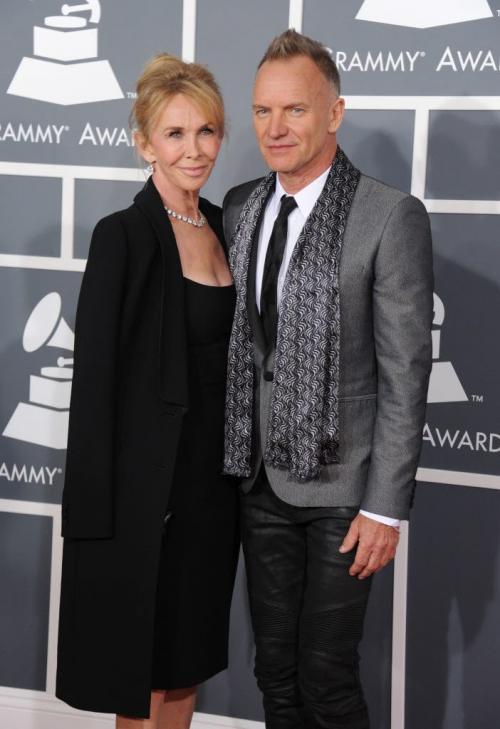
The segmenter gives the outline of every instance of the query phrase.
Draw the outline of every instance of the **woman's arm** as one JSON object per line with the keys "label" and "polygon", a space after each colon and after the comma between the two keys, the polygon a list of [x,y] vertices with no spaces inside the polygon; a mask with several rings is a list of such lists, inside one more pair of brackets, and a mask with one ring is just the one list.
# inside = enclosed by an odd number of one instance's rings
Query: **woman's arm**
{"label": "woman's arm", "polygon": [[65,483],[62,502],[62,536],[73,538],[107,538],[113,535],[113,508],[117,381],[119,365],[118,358],[120,323],[127,265],[127,251],[125,229],[118,213],[99,221],[94,231],[78,303],[75,332],[75,362],[71,401]]}

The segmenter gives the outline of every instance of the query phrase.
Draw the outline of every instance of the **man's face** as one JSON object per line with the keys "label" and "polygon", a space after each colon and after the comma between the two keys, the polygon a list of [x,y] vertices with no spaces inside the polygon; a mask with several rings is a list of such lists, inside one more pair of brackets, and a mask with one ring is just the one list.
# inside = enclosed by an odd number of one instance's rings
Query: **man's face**
{"label": "man's face", "polygon": [[334,89],[313,61],[305,56],[298,56],[289,59],[266,61],[257,72],[253,97],[253,118],[255,131],[262,155],[270,168],[285,175],[314,179],[331,163],[336,147],[336,131],[340,125],[343,116],[344,102],[336,96]]}

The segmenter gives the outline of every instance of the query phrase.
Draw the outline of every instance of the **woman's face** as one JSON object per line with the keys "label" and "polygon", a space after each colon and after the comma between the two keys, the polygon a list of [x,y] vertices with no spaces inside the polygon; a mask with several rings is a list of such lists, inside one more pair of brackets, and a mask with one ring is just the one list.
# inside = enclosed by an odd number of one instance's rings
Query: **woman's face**
{"label": "woman's face", "polygon": [[156,125],[151,132],[149,141],[143,146],[142,153],[146,160],[153,164],[155,180],[162,186],[173,186],[184,191],[197,191],[205,184],[214,166],[222,141],[219,132],[214,125],[191,99],[182,94],[178,94],[166,102],[160,114]]}

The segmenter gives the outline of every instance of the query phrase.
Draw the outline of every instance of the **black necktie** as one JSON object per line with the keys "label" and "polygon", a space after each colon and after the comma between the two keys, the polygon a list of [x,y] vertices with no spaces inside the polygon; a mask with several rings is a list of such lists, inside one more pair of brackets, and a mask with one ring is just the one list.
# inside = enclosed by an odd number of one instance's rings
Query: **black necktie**
{"label": "black necktie", "polygon": [[265,261],[261,292],[260,305],[261,319],[266,339],[268,350],[275,345],[276,339],[278,315],[277,302],[277,283],[287,239],[288,223],[288,216],[297,206],[296,200],[292,196],[283,195],[280,202],[280,209],[274,224],[267,250]]}

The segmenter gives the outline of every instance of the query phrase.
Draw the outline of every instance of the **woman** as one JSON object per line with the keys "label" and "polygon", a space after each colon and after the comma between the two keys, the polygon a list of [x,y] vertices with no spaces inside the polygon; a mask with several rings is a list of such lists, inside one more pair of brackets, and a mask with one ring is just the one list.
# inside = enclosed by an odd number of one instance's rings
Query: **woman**
{"label": "woman", "polygon": [[223,245],[220,209],[198,196],[214,165],[224,133],[224,114],[221,94],[211,74],[202,67],[162,54],[149,63],[139,81],[133,114],[137,147],[154,172],[129,208],[102,219],[94,231],[77,310],[74,377],[63,507],[64,550],[56,695],[77,708],[117,714],[117,729],[189,727],[197,685],[226,667],[229,612],[238,552],[237,493],[234,482],[220,475],[222,468],[226,359],[235,295]]}

